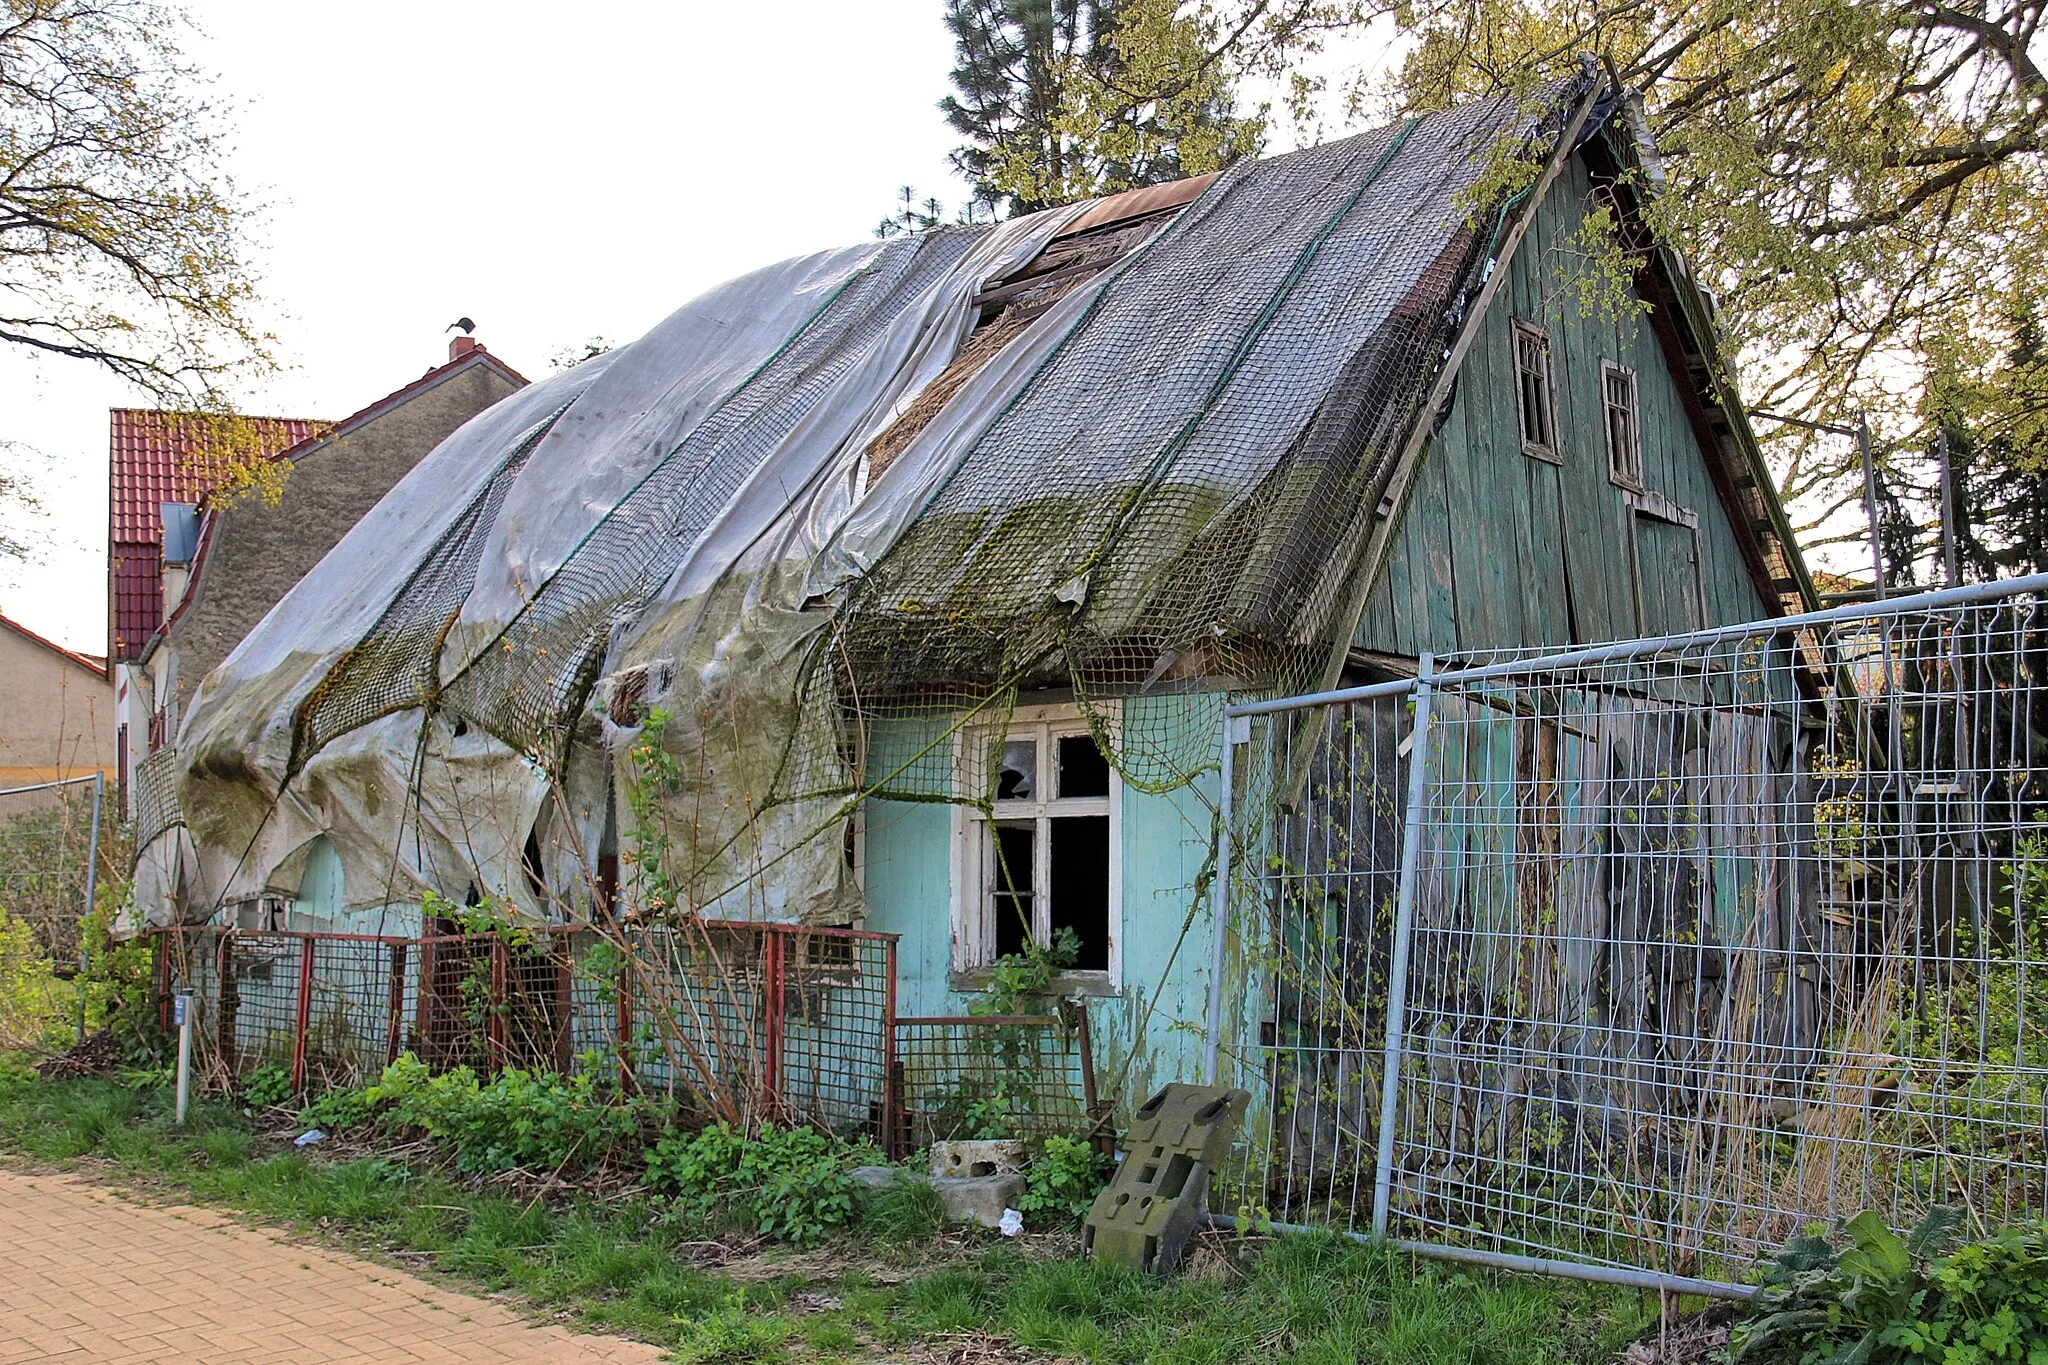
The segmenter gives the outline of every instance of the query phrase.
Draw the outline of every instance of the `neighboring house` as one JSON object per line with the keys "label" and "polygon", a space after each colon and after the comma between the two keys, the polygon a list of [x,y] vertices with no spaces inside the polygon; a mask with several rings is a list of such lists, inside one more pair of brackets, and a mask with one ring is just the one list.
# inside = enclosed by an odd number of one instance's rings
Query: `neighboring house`
{"label": "neighboring house", "polygon": [[336,424],[290,419],[247,419],[291,468],[276,506],[250,496],[216,507],[205,498],[214,472],[188,458],[198,428],[177,414],[115,410],[113,647],[120,662],[129,763],[136,765],[169,742],[194,688],[288,590],[415,464],[462,423],[527,381],[467,336],[454,342],[448,362]]}
{"label": "neighboring house", "polygon": [[[530,388],[461,429],[362,520],[193,695],[180,738],[182,828],[145,841],[137,898],[158,919],[297,899],[306,926],[419,933],[424,892],[549,920],[719,918],[860,924],[900,935],[895,1009],[908,1016],[962,1015],[1027,940],[1075,950],[1056,991],[1093,997],[1097,1063],[1131,1089],[1195,1070],[1191,1025],[1202,1017],[1224,700],[1415,672],[1420,657],[1620,637],[1764,617],[1812,603],[1812,588],[1722,365],[1708,303],[1678,257],[1647,249],[1634,282],[1645,317],[1581,310],[1584,224],[1596,206],[1641,240],[1641,153],[1610,92],[1561,88],[1541,121],[1510,101],[1475,104],[1223,173],[980,228],[947,229],[786,262],[709,291],[638,341]],[[1483,210],[1466,201],[1501,153],[1528,147],[1555,171]],[[1247,775],[1241,802],[1285,800]],[[1551,150],[1572,118],[1587,130],[1573,149]],[[1453,398],[1424,412],[1433,384],[1454,377]]]}
{"label": "neighboring house", "polygon": [[[185,414],[153,410],[110,410],[108,593],[108,657],[115,694],[119,777],[128,786],[136,764],[166,740],[170,714],[157,699],[151,672],[141,666],[142,654],[183,590],[191,562],[194,509],[223,475],[221,464],[206,453],[214,428]],[[237,420],[263,455],[270,458],[305,439],[323,424],[307,419],[246,416]],[[173,543],[166,545],[166,519],[171,525]]]}
{"label": "neighboring house", "polygon": [[[103,773],[110,782],[116,777],[117,742],[113,691],[105,659],[68,650],[6,617],[0,615],[0,789]],[[19,808],[11,802],[0,805],[0,815]]]}

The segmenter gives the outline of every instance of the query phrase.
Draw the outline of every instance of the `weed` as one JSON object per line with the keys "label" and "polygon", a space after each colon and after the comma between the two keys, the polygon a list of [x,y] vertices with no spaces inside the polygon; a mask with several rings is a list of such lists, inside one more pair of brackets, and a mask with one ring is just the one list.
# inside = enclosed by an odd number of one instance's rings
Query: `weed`
{"label": "weed", "polygon": [[1841,1225],[1841,1246],[1815,1235],[1793,1237],[1767,1277],[1752,1317],[1736,1326],[1731,1339],[1731,1360],[1763,1365],[1904,1365],[1923,1359],[1950,1365],[2041,1365],[2048,1360],[2048,1222],[2005,1228],[1984,1239],[1941,1254],[1961,1221],[1952,1211],[1937,1208],[1905,1239],[1891,1232],[1877,1213],[1867,1211]]}
{"label": "weed", "polygon": [[814,1244],[852,1219],[854,1200],[846,1146],[813,1129],[764,1127],[751,1140],[723,1122],[687,1138],[671,1135],[661,1139],[645,1153],[649,1188],[673,1196],[678,1208],[695,1221],[715,1223],[739,1218],[759,1234],[802,1245]]}
{"label": "weed", "polygon": [[1064,1220],[1077,1221],[1085,1217],[1115,1168],[1113,1158],[1098,1152],[1086,1140],[1049,1135],[1027,1172],[1027,1190],[1020,1200],[1020,1211],[1036,1222]]}
{"label": "weed", "polygon": [[259,1067],[248,1076],[241,1086],[242,1097],[251,1106],[260,1109],[276,1107],[291,1099],[295,1092],[289,1067],[280,1062],[268,1062]]}
{"label": "weed", "polygon": [[884,1244],[901,1245],[931,1240],[942,1231],[945,1221],[945,1209],[938,1191],[927,1173],[916,1170],[903,1170],[894,1180],[871,1193],[865,1201],[862,1217],[862,1228]]}
{"label": "weed", "polygon": [[[691,1266],[689,1244],[702,1233],[684,1222],[652,1216],[648,1204],[509,1199],[431,1169],[414,1170],[386,1158],[330,1161],[317,1149],[263,1154],[234,1107],[202,1102],[185,1130],[172,1126],[168,1092],[98,1080],[47,1082],[0,1058],[0,1150],[51,1161],[91,1155],[196,1197],[364,1244],[404,1251],[433,1269],[496,1289],[591,1329],[630,1332],[699,1362],[858,1355],[862,1341],[889,1348],[941,1333],[985,1333],[1047,1355],[1075,1356],[1101,1365],[1227,1365],[1229,1362],[1368,1362],[1369,1365],[1563,1365],[1605,1359],[1644,1326],[1648,1311],[1634,1293],[1587,1285],[1448,1268],[1330,1237],[1230,1242],[1227,1273],[1160,1281],[1121,1268],[1024,1254],[1014,1242],[977,1252],[961,1265],[954,1244],[925,1244],[923,1273],[886,1286],[850,1272],[813,1283],[844,1307],[798,1315],[787,1304],[788,1280],[747,1286]],[[825,1142],[841,1166],[861,1156],[820,1137],[768,1139],[787,1149],[818,1151]],[[862,1221],[855,1236],[878,1241],[876,1222]],[[408,1092],[403,1067],[394,1090]]]}

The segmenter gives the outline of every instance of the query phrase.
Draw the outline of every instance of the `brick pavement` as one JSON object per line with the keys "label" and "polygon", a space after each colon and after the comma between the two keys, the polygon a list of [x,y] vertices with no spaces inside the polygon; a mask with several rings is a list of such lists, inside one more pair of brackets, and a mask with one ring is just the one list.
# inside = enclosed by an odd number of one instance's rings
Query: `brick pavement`
{"label": "brick pavement", "polygon": [[241,1365],[276,1362],[294,1365],[417,1365],[421,1362],[493,1362],[497,1365],[566,1362],[654,1362],[665,1357],[653,1346],[530,1324],[506,1306],[443,1289],[405,1273],[343,1255],[295,1244],[202,1208],[143,1205],[71,1177],[0,1171],[0,1365],[34,1362],[166,1362]]}

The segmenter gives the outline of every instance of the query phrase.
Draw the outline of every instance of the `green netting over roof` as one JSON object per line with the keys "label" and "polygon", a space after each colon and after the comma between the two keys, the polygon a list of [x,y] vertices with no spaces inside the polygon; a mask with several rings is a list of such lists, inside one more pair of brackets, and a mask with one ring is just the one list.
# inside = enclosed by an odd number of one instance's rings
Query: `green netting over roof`
{"label": "green netting over roof", "polygon": [[845,816],[866,795],[987,803],[994,768],[983,749],[1020,690],[1071,688],[1127,780],[1157,791],[1186,782],[1214,760],[1214,733],[1154,726],[1125,735],[1114,702],[1190,688],[1285,691],[1310,679],[1330,655],[1333,619],[1384,477],[1486,266],[1501,205],[1473,206],[1467,192],[1495,157],[1544,139],[1526,108],[1498,100],[1419,118],[1327,146],[1231,168],[1181,211],[1080,240],[1095,265],[987,327],[989,288],[1027,272],[1087,207],[824,253],[757,272],[696,299],[641,340],[515,395],[449,437],[312,571],[199,690],[182,736],[188,909],[253,895],[317,833],[343,856],[351,900],[367,905],[436,891],[505,893],[534,912],[584,899],[633,802],[627,753],[655,708],[671,773],[656,814],[673,896],[684,908],[776,918],[842,918],[858,910],[840,846]]}

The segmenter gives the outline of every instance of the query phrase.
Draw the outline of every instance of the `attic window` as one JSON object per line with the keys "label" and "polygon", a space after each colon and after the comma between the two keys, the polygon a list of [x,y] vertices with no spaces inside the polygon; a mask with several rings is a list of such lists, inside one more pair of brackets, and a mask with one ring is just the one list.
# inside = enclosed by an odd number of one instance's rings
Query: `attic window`
{"label": "attic window", "polygon": [[1514,345],[1517,381],[1517,403],[1523,454],[1554,463],[1562,463],[1557,440],[1550,358],[1550,339],[1546,330],[1533,323],[1517,320],[1514,325]]}
{"label": "attic window", "polygon": [[1637,376],[1633,370],[1612,361],[1602,361],[1602,386],[1610,476],[1614,483],[1639,492],[1643,486],[1643,470],[1640,437]]}

